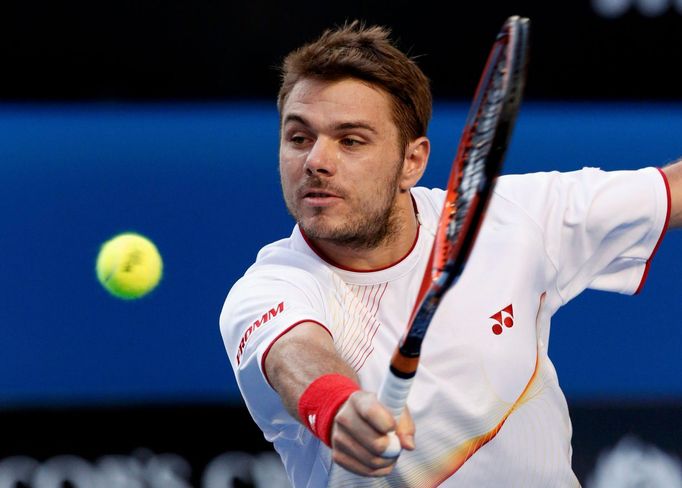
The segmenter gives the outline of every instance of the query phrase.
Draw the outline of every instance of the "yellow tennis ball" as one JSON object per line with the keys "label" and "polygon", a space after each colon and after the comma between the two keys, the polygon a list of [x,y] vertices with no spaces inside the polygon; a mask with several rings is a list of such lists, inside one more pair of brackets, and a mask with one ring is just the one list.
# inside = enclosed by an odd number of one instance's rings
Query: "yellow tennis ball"
{"label": "yellow tennis ball", "polygon": [[96,263],[97,278],[104,288],[116,297],[124,299],[134,299],[142,297],[154,289],[161,279],[163,266],[162,259],[156,247],[150,240],[143,236],[135,233],[124,233],[116,236],[103,244],[99,252]]}

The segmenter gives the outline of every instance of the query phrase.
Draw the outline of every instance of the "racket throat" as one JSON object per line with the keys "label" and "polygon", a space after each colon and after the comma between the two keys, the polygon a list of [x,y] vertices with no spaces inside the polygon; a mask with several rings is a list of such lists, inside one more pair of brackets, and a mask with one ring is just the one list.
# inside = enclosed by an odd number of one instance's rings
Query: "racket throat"
{"label": "racket throat", "polygon": [[402,355],[400,351],[396,351],[393,356],[390,366],[390,371],[395,377],[403,379],[410,379],[415,376],[419,360],[419,356],[413,357],[407,357]]}

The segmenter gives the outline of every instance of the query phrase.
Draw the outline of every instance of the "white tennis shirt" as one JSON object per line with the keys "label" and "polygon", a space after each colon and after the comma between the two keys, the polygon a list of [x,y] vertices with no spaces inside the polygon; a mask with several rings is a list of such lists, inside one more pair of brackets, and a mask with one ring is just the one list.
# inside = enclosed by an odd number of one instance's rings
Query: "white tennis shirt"
{"label": "white tennis shirt", "polygon": [[416,187],[412,191],[421,224],[414,247],[401,261],[381,270],[363,272],[340,268],[318,256],[296,226],[291,236],[263,247],[255,262],[229,292],[219,320],[225,347],[247,406],[253,418],[280,455],[294,487],[352,486],[469,487],[563,487],[580,485],[571,468],[571,426],[567,405],[547,352],[551,317],[558,309],[586,288],[633,294],[642,285],[651,258],[667,226],[670,202],[666,179],[658,169],[610,172],[588,168],[568,173],[553,172],[499,177],[489,209],[474,249],[459,281],[446,295],[434,317],[423,344],[420,365],[407,402],[416,425],[416,451],[402,453],[391,476],[381,479],[355,477],[331,463],[330,450],[288,414],[264,375],[263,360],[273,341],[300,322],[315,321],[328,329],[340,354],[357,372],[364,390],[377,391],[388,368],[390,357],[404,331],[420,286],[445,192]]}

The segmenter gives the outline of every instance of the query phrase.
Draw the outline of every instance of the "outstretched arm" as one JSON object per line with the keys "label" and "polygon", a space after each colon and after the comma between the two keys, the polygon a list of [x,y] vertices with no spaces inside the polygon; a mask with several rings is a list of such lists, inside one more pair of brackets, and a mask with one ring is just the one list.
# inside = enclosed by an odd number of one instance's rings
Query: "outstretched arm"
{"label": "outstretched arm", "polygon": [[[374,393],[359,390],[351,394],[336,412],[331,429],[332,460],[352,472],[365,476],[385,476],[392,470],[396,460],[381,457],[389,442],[387,433],[395,429],[404,449],[413,449],[414,425],[408,413],[404,414],[397,426],[391,414],[378,400]],[[311,322],[298,325],[277,340],[272,346],[265,360],[265,369],[271,384],[280,396],[288,412],[295,418],[302,421],[299,415],[299,405],[301,398],[314,381],[326,375],[340,375],[358,382],[355,373],[336,351],[332,339],[327,331],[317,324]]]}
{"label": "outstretched arm", "polygon": [[669,224],[669,228],[682,227],[682,159],[680,159],[675,162],[663,168],[662,169],[668,180],[671,198],[671,211]]}

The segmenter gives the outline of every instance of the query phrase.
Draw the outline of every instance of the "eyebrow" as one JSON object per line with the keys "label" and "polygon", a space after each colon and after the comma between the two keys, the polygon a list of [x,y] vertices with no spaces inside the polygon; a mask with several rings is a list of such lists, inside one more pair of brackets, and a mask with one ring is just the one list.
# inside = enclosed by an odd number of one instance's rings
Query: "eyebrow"
{"label": "eyebrow", "polygon": [[[334,130],[365,129],[377,135],[377,130],[370,124],[366,122],[360,121],[350,121],[341,123],[333,127]],[[311,124],[302,116],[297,114],[289,114],[284,118],[283,125],[285,125],[290,122],[297,122],[309,128]]]}

